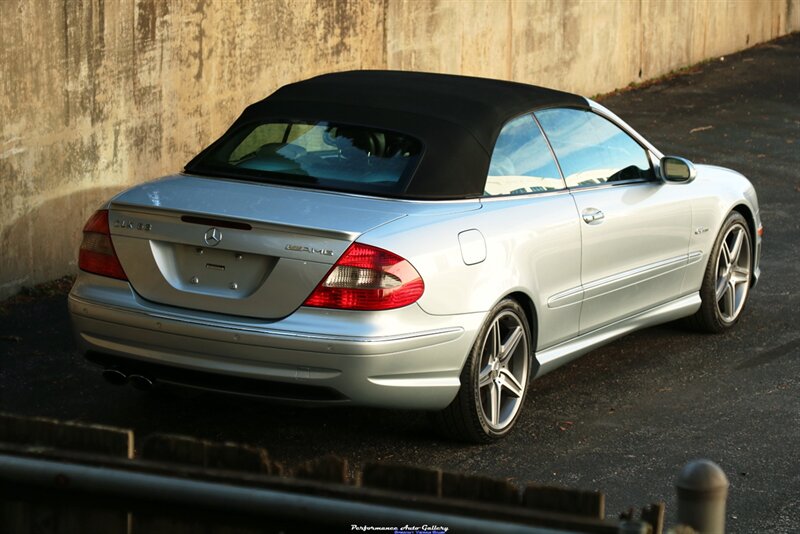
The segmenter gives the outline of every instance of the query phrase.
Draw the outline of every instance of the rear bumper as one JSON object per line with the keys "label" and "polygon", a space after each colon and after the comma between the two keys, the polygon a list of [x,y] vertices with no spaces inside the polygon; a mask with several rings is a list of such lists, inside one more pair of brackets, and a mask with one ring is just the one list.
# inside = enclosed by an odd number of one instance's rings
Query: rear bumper
{"label": "rear bumper", "polygon": [[447,406],[458,392],[460,371],[483,319],[483,314],[448,316],[431,316],[415,305],[383,312],[358,312],[301,308],[288,317],[277,321],[264,321],[198,312],[155,304],[140,298],[126,282],[81,273],[69,296],[69,308],[79,349],[101,366],[113,359],[115,366],[129,366],[136,371],[143,368],[165,381],[212,389],[316,404],[323,402],[420,409],[439,409]]}

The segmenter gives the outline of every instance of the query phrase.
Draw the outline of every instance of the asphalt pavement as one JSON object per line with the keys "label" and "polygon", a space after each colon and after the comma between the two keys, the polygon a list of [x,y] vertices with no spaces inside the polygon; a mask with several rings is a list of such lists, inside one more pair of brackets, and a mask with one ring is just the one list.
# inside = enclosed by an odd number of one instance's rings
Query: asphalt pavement
{"label": "asphalt pavement", "polygon": [[519,427],[503,442],[487,446],[466,446],[440,439],[423,413],[357,408],[315,409],[290,407],[199,392],[163,395],[110,386],[75,351],[64,301],[68,283],[54,283],[0,303],[0,411],[130,427],[140,438],[154,431],[185,434],[207,439],[243,442],[266,447],[273,459],[291,466],[330,452],[348,458],[352,464],[376,460],[439,467],[447,470],[606,492],[608,515],[656,501],[666,502],[668,523],[674,524],[676,507],[673,483],[683,464],[695,458],[710,458],[723,468],[731,482],[727,519],[729,532],[800,532],[800,525],[800,275],[800,33],[729,56],[710,61],[654,83],[603,98],[602,102],[666,153],[735,169],[749,177],[758,191],[765,231],[761,281],[753,292],[741,322],[733,332],[718,336],[699,335],[674,324],[644,330],[593,352],[533,383]]}

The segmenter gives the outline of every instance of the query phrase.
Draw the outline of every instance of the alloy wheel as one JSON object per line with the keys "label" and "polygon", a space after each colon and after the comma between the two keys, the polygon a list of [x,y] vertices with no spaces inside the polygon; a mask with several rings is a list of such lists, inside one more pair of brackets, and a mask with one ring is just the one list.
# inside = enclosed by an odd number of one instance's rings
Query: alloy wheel
{"label": "alloy wheel", "polygon": [[487,425],[494,430],[502,430],[513,421],[522,404],[528,379],[528,370],[529,350],[526,330],[520,317],[511,310],[505,310],[495,317],[484,338],[478,382],[481,409]]}
{"label": "alloy wheel", "polygon": [[751,249],[748,232],[741,224],[737,223],[730,227],[722,241],[717,259],[715,293],[717,309],[722,320],[727,323],[733,322],[737,318],[745,303],[749,288],[751,264]]}

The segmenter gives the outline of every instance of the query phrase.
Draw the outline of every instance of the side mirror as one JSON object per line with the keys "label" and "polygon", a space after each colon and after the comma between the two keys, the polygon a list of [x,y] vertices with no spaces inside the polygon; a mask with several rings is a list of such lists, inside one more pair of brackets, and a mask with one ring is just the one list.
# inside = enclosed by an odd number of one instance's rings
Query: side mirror
{"label": "side mirror", "polygon": [[687,159],[675,156],[665,156],[660,161],[660,168],[663,179],[668,182],[679,183],[687,183],[692,181],[696,176],[696,170],[693,164]]}

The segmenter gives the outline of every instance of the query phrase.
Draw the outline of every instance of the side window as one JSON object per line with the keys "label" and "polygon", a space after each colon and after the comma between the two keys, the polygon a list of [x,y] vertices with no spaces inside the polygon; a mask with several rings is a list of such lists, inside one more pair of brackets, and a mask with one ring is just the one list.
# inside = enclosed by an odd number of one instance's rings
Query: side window
{"label": "side window", "polygon": [[547,109],[535,113],[554,150],[567,184],[570,188],[613,182],[654,179],[654,174],[646,150],[621,129],[606,119],[589,111],[570,109]]}
{"label": "side window", "polygon": [[528,114],[517,118],[506,124],[499,135],[493,151],[484,192],[484,196],[515,195],[557,190],[566,188],[554,160],[541,131],[532,116]]}

